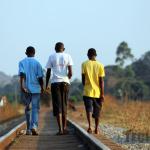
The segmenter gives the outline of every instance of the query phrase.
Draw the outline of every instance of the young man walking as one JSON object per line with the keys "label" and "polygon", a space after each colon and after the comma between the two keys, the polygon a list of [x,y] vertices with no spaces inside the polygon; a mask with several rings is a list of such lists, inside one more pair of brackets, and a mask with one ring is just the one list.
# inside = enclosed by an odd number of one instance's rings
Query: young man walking
{"label": "young man walking", "polygon": [[[69,79],[71,79],[72,75],[72,67],[73,63],[72,59],[70,55],[64,52],[65,48],[64,49],[64,44],[60,42],[57,42],[55,46],[55,53],[51,55],[50,56],[46,66],[47,70],[46,79],[46,89],[48,89],[48,85],[51,74],[52,71],[51,88],[52,98],[53,108],[53,112],[54,116],[57,118],[58,128],[59,126],[59,131],[57,134],[57,135],[68,134],[67,125],[67,103],[68,99],[69,87],[70,82]],[[61,123],[62,121],[62,125],[61,127]],[[62,114],[62,119],[61,117]]]}
{"label": "young man walking", "polygon": [[82,65],[82,81],[84,88],[83,98],[85,106],[89,127],[87,131],[89,133],[93,133],[91,126],[91,122],[92,116],[95,120],[95,129],[94,133],[97,134],[99,134],[99,128],[98,130],[99,125],[100,111],[101,111],[102,103],[104,100],[104,84],[103,77],[105,76],[104,67],[101,63],[96,60],[96,55],[97,57],[96,50],[92,48],[88,50],[88,56],[89,60],[85,61]]}
{"label": "young man walking", "polygon": [[[31,46],[26,49],[26,53],[27,57],[21,61],[19,63],[19,70],[20,82],[20,86],[22,94],[23,102],[25,105],[25,113],[26,117],[27,127],[26,135],[38,135],[38,117],[40,105],[40,93],[43,92],[43,70],[40,64],[37,60],[34,59],[35,54],[35,50],[33,46],[32,48]],[[32,108],[31,112],[32,112],[30,115],[30,102],[32,104]]]}

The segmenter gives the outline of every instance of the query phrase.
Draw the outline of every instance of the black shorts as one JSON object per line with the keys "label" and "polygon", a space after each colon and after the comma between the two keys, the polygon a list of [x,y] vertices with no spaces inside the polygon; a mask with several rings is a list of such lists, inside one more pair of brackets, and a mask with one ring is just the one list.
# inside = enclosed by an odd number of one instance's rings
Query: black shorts
{"label": "black shorts", "polygon": [[92,112],[93,119],[94,118],[99,118],[100,117],[100,113],[102,108],[102,102],[99,100],[101,99],[89,97],[85,96],[83,96],[84,104],[85,104],[85,108],[87,112]]}
{"label": "black shorts", "polygon": [[61,113],[62,114],[67,114],[67,104],[68,98],[69,88],[69,84],[64,82],[59,82],[61,83],[52,83],[51,86],[52,100],[53,108],[53,112],[54,116],[56,116]]}

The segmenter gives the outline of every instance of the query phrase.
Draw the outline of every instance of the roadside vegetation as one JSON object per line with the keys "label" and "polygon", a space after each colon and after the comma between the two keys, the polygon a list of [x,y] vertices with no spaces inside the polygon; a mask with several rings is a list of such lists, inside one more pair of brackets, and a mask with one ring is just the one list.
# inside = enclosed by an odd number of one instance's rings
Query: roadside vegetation
{"label": "roadside vegetation", "polygon": [[121,102],[117,101],[114,97],[110,96],[106,96],[106,98],[105,102],[103,106],[102,115],[102,123],[108,123],[128,129],[127,133],[135,133],[146,134],[150,135],[150,109],[150,102],[134,101],[129,101]]}
{"label": "roadside vegetation", "polygon": [[0,107],[0,123],[2,123],[14,118],[21,116],[24,112],[23,110],[23,106],[19,104],[18,105],[14,105],[10,104],[7,100],[7,103],[2,107]]}
{"label": "roadside vegetation", "polygon": [[[132,101],[121,102],[115,99],[114,97],[110,96],[106,96],[105,101],[103,104],[103,107],[101,115],[101,124],[110,124],[114,126],[119,127],[126,128],[127,130],[125,134],[133,133],[137,134],[148,135],[150,136],[150,112],[149,110],[150,106],[150,102]],[[70,110],[69,113],[70,118],[77,122],[81,125],[85,127],[87,123],[86,118],[85,110],[84,107],[83,102],[78,102],[80,103],[76,103],[76,111],[74,111]]]}

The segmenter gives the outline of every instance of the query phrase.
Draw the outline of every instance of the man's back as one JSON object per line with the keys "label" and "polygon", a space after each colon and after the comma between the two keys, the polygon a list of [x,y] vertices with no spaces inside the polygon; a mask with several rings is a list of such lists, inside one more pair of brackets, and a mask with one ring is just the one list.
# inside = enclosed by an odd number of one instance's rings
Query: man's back
{"label": "man's back", "polygon": [[25,74],[25,84],[26,88],[30,91],[28,92],[35,93],[40,93],[40,87],[39,83],[38,78],[43,77],[43,73],[42,68],[39,62],[32,57],[28,57],[19,62],[19,74],[21,73]]}
{"label": "man's back", "polygon": [[99,82],[100,84],[99,79],[100,77],[104,77],[105,75],[104,68],[103,64],[102,64],[99,62],[95,60],[96,61],[90,60],[86,61],[82,64],[82,72],[85,76],[85,81],[84,92],[84,96],[92,97],[97,98],[101,97],[100,96],[100,86]]}
{"label": "man's back", "polygon": [[68,66],[72,66],[73,63],[72,60],[71,56],[69,54],[62,52],[60,53],[55,53],[51,55],[50,56],[48,62],[46,66],[46,68],[51,68],[52,70],[53,76],[52,74],[52,79],[51,83],[61,82],[65,82],[69,83],[68,74],[67,75]]}

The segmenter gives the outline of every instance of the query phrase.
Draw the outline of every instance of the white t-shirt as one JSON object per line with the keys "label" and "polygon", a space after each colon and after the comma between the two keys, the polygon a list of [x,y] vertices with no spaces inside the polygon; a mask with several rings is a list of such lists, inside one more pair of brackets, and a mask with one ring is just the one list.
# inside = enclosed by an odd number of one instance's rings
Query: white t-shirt
{"label": "white t-shirt", "polygon": [[50,56],[46,65],[47,70],[49,67],[52,71],[52,76],[51,83],[61,82],[65,82],[70,84],[70,82],[68,76],[68,66],[72,66],[73,64],[73,62],[71,56],[68,54],[63,52],[61,53],[55,53],[51,55]]}

